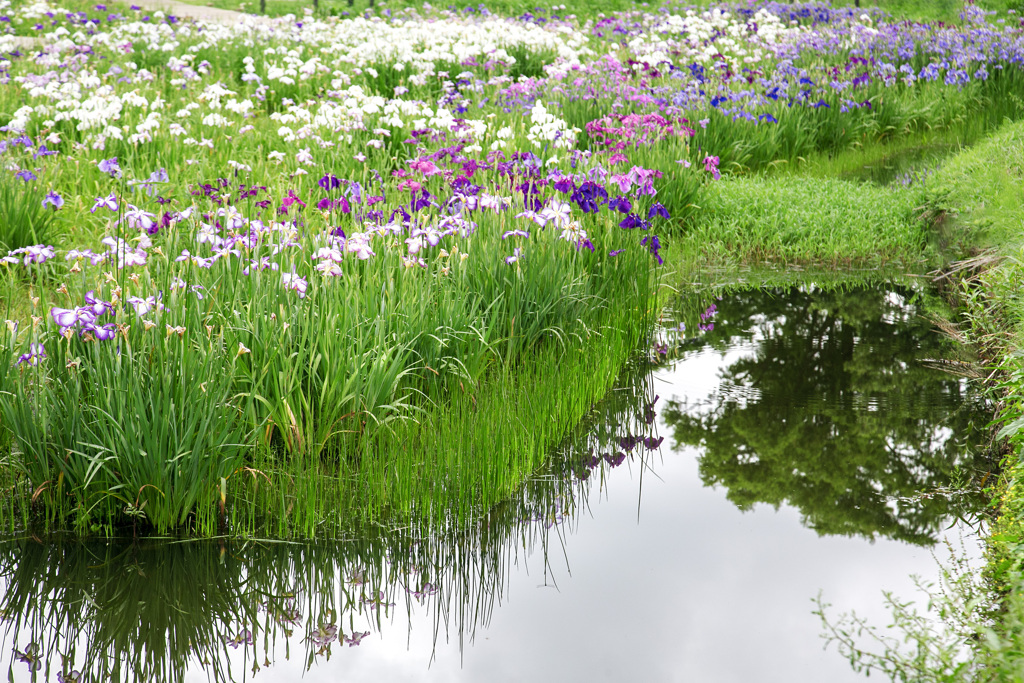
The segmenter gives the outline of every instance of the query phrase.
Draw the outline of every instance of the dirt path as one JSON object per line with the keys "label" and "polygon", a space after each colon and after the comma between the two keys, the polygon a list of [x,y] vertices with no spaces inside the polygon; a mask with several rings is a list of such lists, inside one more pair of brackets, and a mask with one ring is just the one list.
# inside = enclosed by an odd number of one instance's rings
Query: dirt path
{"label": "dirt path", "polygon": [[194,5],[174,0],[131,0],[133,4],[151,11],[161,10],[168,14],[183,18],[190,18],[198,20],[228,24],[234,24],[246,18],[262,23],[268,21],[266,17],[229,10],[221,9],[199,5]]}
{"label": "dirt path", "polygon": [[247,18],[260,22],[269,21],[266,17],[229,10],[221,9],[199,5],[194,5],[174,0],[131,0],[131,3],[150,11],[162,10],[167,14],[172,14],[178,17],[228,24],[233,24]]}
{"label": "dirt path", "polygon": [[[131,0],[131,3],[148,11],[155,11],[159,10],[178,17],[225,24],[235,24],[244,20],[265,23],[271,21],[268,17],[198,5],[194,5],[174,0]],[[15,47],[32,49],[43,44],[42,38],[33,36],[6,36],[5,38],[13,41]]]}

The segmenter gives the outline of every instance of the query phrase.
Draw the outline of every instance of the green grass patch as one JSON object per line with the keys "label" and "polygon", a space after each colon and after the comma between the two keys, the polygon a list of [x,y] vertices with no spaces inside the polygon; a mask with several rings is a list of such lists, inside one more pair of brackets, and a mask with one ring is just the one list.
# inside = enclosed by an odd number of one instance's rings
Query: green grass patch
{"label": "green grass patch", "polygon": [[928,238],[927,226],[913,213],[920,197],[916,191],[891,189],[839,180],[783,177],[725,179],[709,186],[701,202],[700,218],[687,225],[684,240],[711,261],[736,264],[769,261],[781,264],[815,263],[833,265],[882,265],[886,263],[919,263]]}

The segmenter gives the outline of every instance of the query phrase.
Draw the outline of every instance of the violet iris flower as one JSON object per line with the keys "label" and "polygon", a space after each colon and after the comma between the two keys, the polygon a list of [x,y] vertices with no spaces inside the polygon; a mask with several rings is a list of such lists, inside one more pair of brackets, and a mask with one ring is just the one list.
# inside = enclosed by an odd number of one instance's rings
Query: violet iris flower
{"label": "violet iris flower", "polygon": [[308,285],[307,281],[293,272],[290,273],[286,272],[282,274],[282,282],[287,289],[291,289],[297,292],[300,299],[305,298]]}
{"label": "violet iris flower", "polygon": [[40,244],[30,246],[15,250],[9,253],[9,256],[19,255],[23,256],[23,265],[29,265],[33,263],[41,265],[55,256],[54,247],[50,245],[44,245]]}
{"label": "violet iris flower", "polygon": [[652,219],[656,214],[666,219],[670,219],[670,215],[667,209],[660,203],[656,202],[651,207],[648,212],[648,219]]}
{"label": "violet iris flower", "polygon": [[104,314],[113,312],[113,305],[110,303],[96,298],[94,294],[96,290],[90,290],[85,293],[84,299],[86,303],[91,309],[95,316],[99,316]]}
{"label": "violet iris flower", "polygon": [[[41,360],[46,358],[45,349],[41,343],[31,343],[29,353],[23,354],[17,359],[16,364],[26,363],[32,366],[36,366]],[[19,661],[29,661],[28,657],[24,659],[19,658]]]}
{"label": "violet iris flower", "polygon": [[42,201],[42,206],[45,207],[49,204],[53,206],[54,210],[60,209],[63,206],[64,202],[63,198],[56,192],[51,190]]}
{"label": "violet iris flower", "polygon": [[86,325],[91,324],[95,321],[95,316],[92,312],[91,308],[87,307],[72,309],[66,309],[57,307],[53,307],[50,312],[51,316],[56,324],[63,329],[77,326],[81,323]]}
{"label": "violet iris flower", "polygon": [[340,180],[332,174],[328,174],[319,179],[318,183],[321,188],[328,192],[340,188]]}
{"label": "violet iris flower", "polygon": [[123,175],[116,156],[110,159],[100,161],[98,167],[101,172],[108,173],[113,178],[119,178]]}
{"label": "violet iris flower", "polygon": [[629,213],[632,207],[631,203],[628,198],[622,195],[620,195],[608,201],[608,209],[617,211],[621,213]]}
{"label": "violet iris flower", "polygon": [[116,336],[116,327],[114,323],[109,323],[102,326],[93,326],[89,329],[96,337],[100,341],[110,341]]}
{"label": "violet iris flower", "polygon": [[643,238],[641,241],[641,246],[647,246],[649,251],[658,261],[659,265],[663,265],[664,262],[659,253],[660,247],[660,242],[657,235],[650,235]]}

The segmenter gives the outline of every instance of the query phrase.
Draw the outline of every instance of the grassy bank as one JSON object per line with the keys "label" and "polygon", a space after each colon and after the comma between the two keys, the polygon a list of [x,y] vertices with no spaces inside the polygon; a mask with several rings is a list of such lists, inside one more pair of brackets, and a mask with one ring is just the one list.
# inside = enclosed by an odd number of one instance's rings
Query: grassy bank
{"label": "grassy bank", "polygon": [[769,177],[733,178],[708,187],[703,196],[700,215],[685,231],[684,244],[708,261],[719,264],[748,265],[752,263],[797,264],[815,263],[832,266],[880,266],[897,263],[910,267],[922,260],[929,232],[913,209],[919,204],[920,193],[917,188],[890,188],[824,178]]}

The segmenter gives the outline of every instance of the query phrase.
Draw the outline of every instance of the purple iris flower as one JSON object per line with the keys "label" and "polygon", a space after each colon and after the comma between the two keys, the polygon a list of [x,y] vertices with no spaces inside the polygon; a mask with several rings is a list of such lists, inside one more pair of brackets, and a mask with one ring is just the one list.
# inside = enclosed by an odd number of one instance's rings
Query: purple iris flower
{"label": "purple iris flower", "polygon": [[431,201],[432,196],[426,189],[422,189],[419,198],[416,197],[416,193],[414,193],[411,207],[414,212],[416,212],[434,205],[435,204]]}
{"label": "purple iris flower", "polygon": [[282,282],[286,289],[290,289],[296,291],[300,299],[306,296],[308,284],[305,278],[302,277],[293,272],[289,273],[282,273]]}
{"label": "purple iris flower", "polygon": [[156,184],[166,183],[170,181],[169,176],[165,168],[159,168],[151,173],[147,179],[130,181],[128,184],[133,186],[133,191],[140,187],[146,191],[149,196],[153,196],[157,190]]}
{"label": "purple iris flower", "polygon": [[513,249],[513,254],[505,258],[505,263],[510,265],[516,262],[520,259],[522,254],[522,250],[518,247]]}
{"label": "purple iris flower", "polygon": [[156,226],[158,231],[158,224],[157,217],[153,214],[142,210],[130,204],[122,220],[127,222],[131,228],[144,230],[154,235],[156,231],[150,232],[150,230]]}
{"label": "purple iris flower", "polygon": [[122,172],[116,156],[110,159],[100,161],[98,167],[101,172],[108,173],[113,178],[121,178]]}
{"label": "purple iris flower", "polygon": [[361,640],[370,634],[370,631],[364,632],[356,632],[349,636],[344,636],[344,641],[351,647],[360,645]]}
{"label": "purple iris flower", "polygon": [[15,174],[17,175],[15,176],[27,183],[27,182],[38,179],[37,176],[29,170],[23,170]]}
{"label": "purple iris flower", "polygon": [[641,240],[641,246],[647,246],[649,251],[658,261],[659,265],[663,265],[664,262],[659,253],[660,247],[660,241],[657,235],[648,235]]}
{"label": "purple iris flower", "polygon": [[[31,343],[29,353],[23,354],[17,359],[16,364],[26,363],[33,366],[38,365],[39,361],[47,357],[42,343]],[[19,660],[23,662],[28,660]]]}
{"label": "purple iris flower", "polygon": [[340,188],[340,180],[332,174],[327,174],[318,181],[319,186],[327,192]]}
{"label": "purple iris flower", "polygon": [[721,176],[718,166],[720,162],[719,156],[705,156],[704,162],[705,170],[711,173],[715,180],[719,180]]}
{"label": "purple iris flower", "polygon": [[90,290],[85,293],[84,299],[86,303],[91,309],[95,316],[100,316],[106,313],[113,313],[113,305],[110,303],[96,298],[94,294],[95,290]]}
{"label": "purple iris flower", "polygon": [[49,204],[53,206],[54,210],[60,209],[63,206],[64,202],[63,198],[57,192],[50,190],[42,201],[42,206],[45,207]]}
{"label": "purple iris flower", "polygon": [[574,184],[571,178],[566,176],[559,179],[553,185],[554,189],[562,193],[567,193],[572,192],[575,188]]}
{"label": "purple iris flower", "polygon": [[88,329],[96,336],[98,341],[110,341],[116,336],[116,325],[111,323],[101,326],[93,326]]}
{"label": "purple iris flower", "polygon": [[629,213],[618,225],[623,229],[634,229],[639,227],[645,229],[647,227],[645,222],[637,215],[633,213]]}
{"label": "purple iris flower", "polygon": [[[76,326],[80,321],[80,313],[79,309],[66,309],[57,307],[53,307],[50,312],[51,316],[56,324],[63,329]],[[92,322],[92,315],[85,321]]]}
{"label": "purple iris flower", "polygon": [[619,195],[609,201],[608,206],[609,209],[617,211],[621,213],[629,213],[632,207],[632,205],[628,198],[622,195]]}
{"label": "purple iris flower", "polygon": [[670,215],[667,209],[660,203],[656,202],[651,207],[648,212],[648,219],[652,219],[656,215],[660,216],[666,219],[670,219]]}
{"label": "purple iris flower", "polygon": [[10,252],[9,256],[22,255],[24,265],[28,265],[32,263],[38,264],[42,264],[55,256],[54,247],[50,245],[39,244],[26,247]]}

